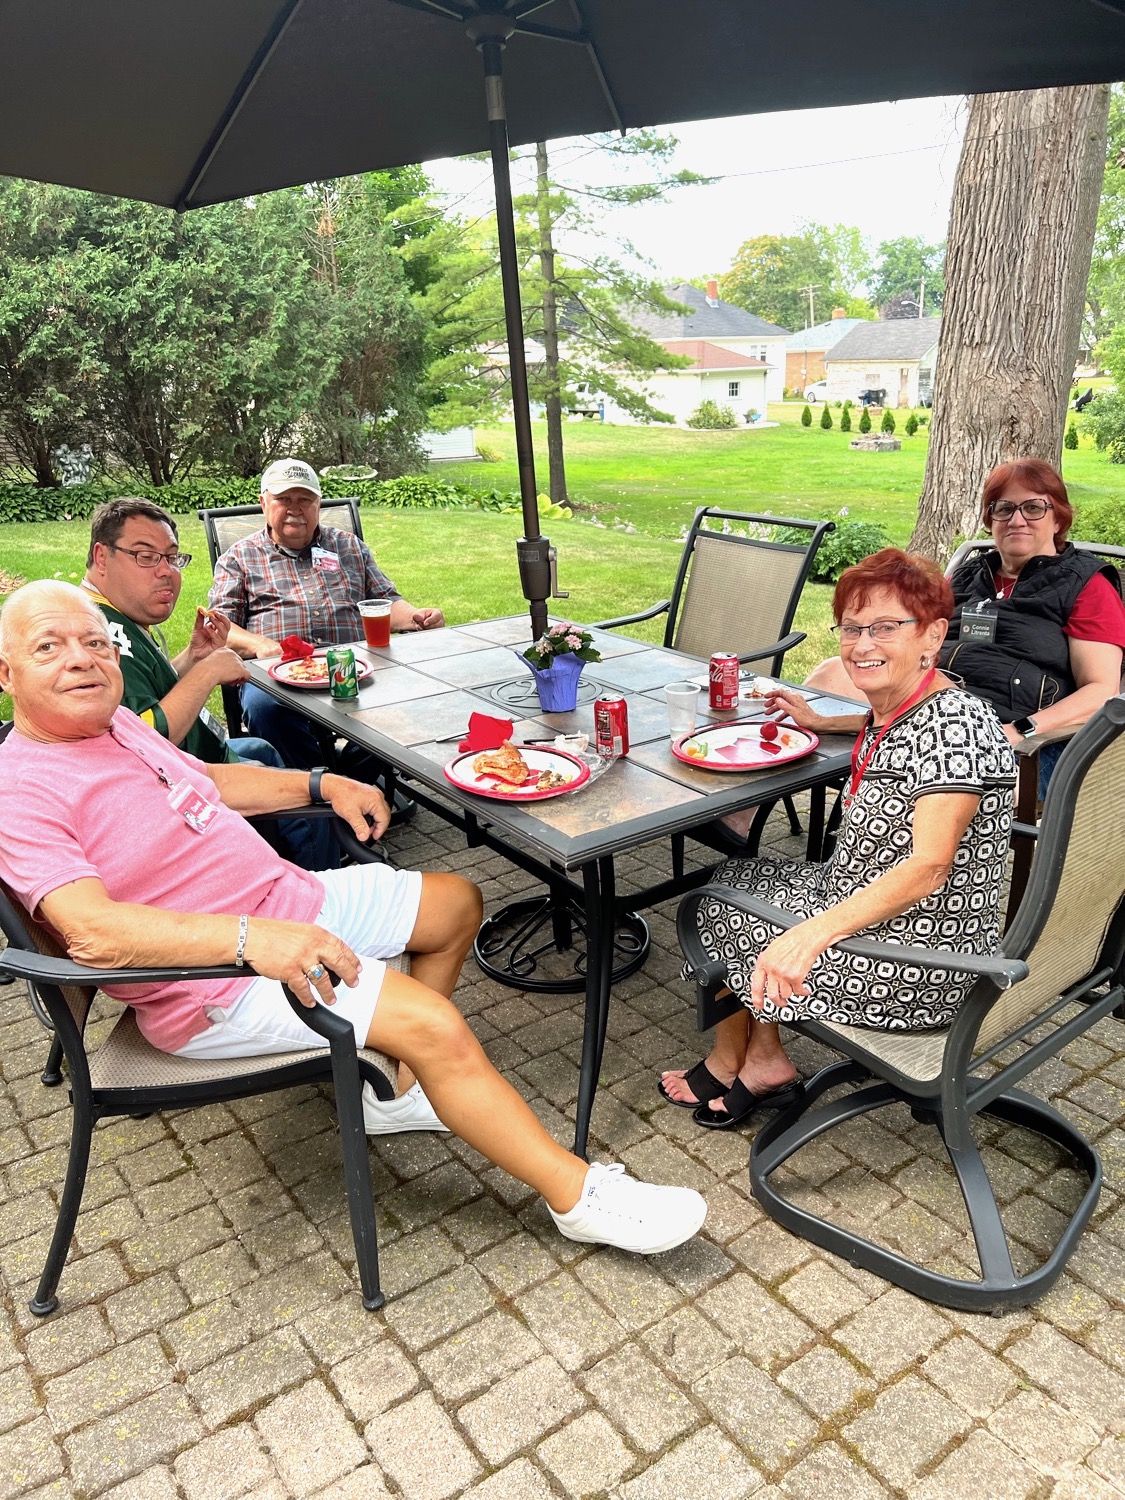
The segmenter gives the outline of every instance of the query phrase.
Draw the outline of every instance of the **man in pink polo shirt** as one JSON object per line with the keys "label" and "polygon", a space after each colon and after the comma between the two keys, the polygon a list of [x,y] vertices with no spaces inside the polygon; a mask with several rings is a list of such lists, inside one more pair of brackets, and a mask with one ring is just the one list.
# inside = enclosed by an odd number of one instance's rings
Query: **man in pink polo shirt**
{"label": "man in pink polo shirt", "polygon": [[[498,1075],[450,998],[481,916],[477,887],[457,876],[397,871],[375,864],[311,875],[283,861],[239,816],[326,801],[363,837],[380,836],[389,817],[378,789],[331,774],[275,770],[244,762],[206,765],[181,751],[120,705],[123,682],[105,618],[82,590],[47,580],[15,591],[0,612],[0,685],[15,703],[15,727],[2,748],[0,876],[77,961],[101,968],[236,964],[247,968],[246,980],[125,986],[110,992],[136,1009],[139,1025],[153,1045],[186,1057],[257,1055],[323,1045],[286,1002],[282,982],[305,1004],[330,1003],[352,1023],[358,1041],[400,1059],[426,1089],[376,1108],[430,1113],[433,1128],[453,1130],[484,1155],[542,1194],[562,1234],[647,1254],[668,1249],[693,1235],[705,1219],[706,1203],[692,1190],[637,1183],[618,1168],[588,1165],[555,1143],[519,1094]],[[412,976],[387,969],[381,960],[402,950],[412,953]],[[329,970],[342,978],[334,993]]]}

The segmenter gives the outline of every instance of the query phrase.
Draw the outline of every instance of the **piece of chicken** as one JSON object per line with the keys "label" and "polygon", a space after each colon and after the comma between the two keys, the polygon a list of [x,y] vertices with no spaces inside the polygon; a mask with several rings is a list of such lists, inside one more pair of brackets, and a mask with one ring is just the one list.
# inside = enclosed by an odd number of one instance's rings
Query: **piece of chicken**
{"label": "piece of chicken", "polygon": [[485,752],[475,757],[472,763],[473,771],[479,775],[490,775],[512,785],[521,785],[530,777],[530,769],[517,748],[509,741],[505,741],[498,749]]}

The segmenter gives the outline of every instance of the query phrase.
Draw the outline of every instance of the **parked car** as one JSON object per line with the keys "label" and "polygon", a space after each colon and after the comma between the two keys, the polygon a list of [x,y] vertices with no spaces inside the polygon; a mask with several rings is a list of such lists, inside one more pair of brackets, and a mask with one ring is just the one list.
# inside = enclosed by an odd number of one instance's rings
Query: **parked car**
{"label": "parked car", "polygon": [[827,400],[827,380],[822,380],[812,384],[805,390],[805,400],[810,403],[814,403]]}

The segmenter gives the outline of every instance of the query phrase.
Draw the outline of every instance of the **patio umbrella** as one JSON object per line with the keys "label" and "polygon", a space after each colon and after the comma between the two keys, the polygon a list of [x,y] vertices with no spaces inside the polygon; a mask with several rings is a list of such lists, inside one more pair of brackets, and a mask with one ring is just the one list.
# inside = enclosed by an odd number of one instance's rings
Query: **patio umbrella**
{"label": "patio umbrella", "polygon": [[[0,99],[0,171],[186,209],[307,181],[485,149],[492,153],[525,536],[518,544],[521,579],[536,635],[545,627],[550,545],[539,529],[508,165],[508,143],[735,114],[908,97],[1107,81],[1125,77],[1125,0],[951,0],[889,12],[884,0],[851,0],[844,22],[836,0],[781,5],[760,0],[4,0],[0,7],[0,51],[5,73]],[[471,52],[475,45],[483,60],[484,100]]]}

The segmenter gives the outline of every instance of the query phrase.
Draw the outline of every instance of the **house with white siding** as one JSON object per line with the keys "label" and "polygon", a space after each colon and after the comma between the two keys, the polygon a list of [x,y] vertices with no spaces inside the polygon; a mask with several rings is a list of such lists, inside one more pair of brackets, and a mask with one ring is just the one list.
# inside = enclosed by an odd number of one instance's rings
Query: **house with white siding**
{"label": "house with white siding", "polygon": [[827,400],[833,402],[848,399],[858,403],[864,391],[882,391],[884,395],[879,403],[891,407],[914,407],[931,403],[941,321],[939,317],[862,321],[825,353]]}
{"label": "house with white siding", "polygon": [[[685,282],[663,288],[666,298],[687,308],[683,313],[670,313],[644,308],[630,313],[630,320],[637,329],[671,350],[672,345],[703,342],[760,364],[766,369],[766,401],[779,401],[784,397],[786,344],[789,331],[718,298],[717,281],[711,280],[704,291]],[[732,399],[741,402],[740,413],[750,405],[764,407],[762,401],[745,402],[740,395]],[[669,372],[674,377],[693,374],[689,371]]]}

